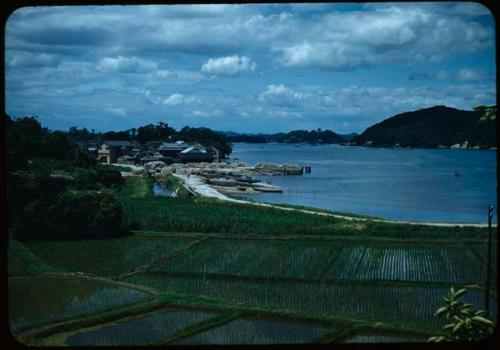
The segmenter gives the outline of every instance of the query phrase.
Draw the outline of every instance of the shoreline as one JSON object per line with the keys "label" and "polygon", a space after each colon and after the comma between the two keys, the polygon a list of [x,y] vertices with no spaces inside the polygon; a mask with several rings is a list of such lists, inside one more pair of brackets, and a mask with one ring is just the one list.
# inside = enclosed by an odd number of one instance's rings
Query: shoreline
{"label": "shoreline", "polygon": [[[209,185],[204,183],[201,178],[195,175],[188,176],[177,174],[171,174],[183,182],[183,184],[190,192],[195,193],[201,196],[212,198],[235,203],[250,205],[265,207],[289,211],[295,211],[304,213],[324,216],[328,216],[351,221],[365,221],[398,224],[421,225],[428,226],[451,227],[468,227],[487,228],[489,224],[467,223],[439,222],[400,220],[375,219],[324,212],[290,207],[284,207],[279,205],[259,202],[255,202],[228,197]],[[493,229],[497,227],[497,224],[492,224]]]}

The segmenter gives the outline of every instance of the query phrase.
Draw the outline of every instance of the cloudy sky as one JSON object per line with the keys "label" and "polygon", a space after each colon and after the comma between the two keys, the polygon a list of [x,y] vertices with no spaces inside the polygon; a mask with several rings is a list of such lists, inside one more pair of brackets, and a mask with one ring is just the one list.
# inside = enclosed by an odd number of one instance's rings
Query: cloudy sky
{"label": "cloudy sky", "polygon": [[495,38],[494,21],[490,11],[478,3],[415,3],[224,5],[29,7],[19,9],[12,14],[6,23],[6,111],[12,116],[37,115],[43,124],[52,129],[64,129],[75,126],[98,130],[121,130],[163,120],[178,129],[186,125],[242,132],[276,132],[296,129],[329,128],[341,133],[360,132],[370,125],[397,113],[442,104],[463,109],[472,109],[474,105],[495,103]]}

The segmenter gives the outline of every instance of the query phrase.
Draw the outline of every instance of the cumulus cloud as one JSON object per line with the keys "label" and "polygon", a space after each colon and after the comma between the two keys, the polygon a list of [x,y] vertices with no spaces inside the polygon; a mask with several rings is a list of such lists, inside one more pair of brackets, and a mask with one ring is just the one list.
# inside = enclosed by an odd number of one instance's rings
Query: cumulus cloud
{"label": "cumulus cloud", "polygon": [[308,28],[295,37],[299,42],[285,42],[273,49],[281,54],[280,62],[287,66],[311,66],[342,71],[389,61],[408,60],[424,61],[429,59],[438,60],[454,52],[471,52],[494,46],[494,32],[492,28],[459,17],[428,11],[423,8],[407,8],[402,5],[382,8],[371,11],[333,12],[319,18],[317,22],[305,22],[299,26]]}
{"label": "cumulus cloud", "polygon": [[304,98],[304,94],[299,92],[294,91],[282,84],[276,85],[270,84],[264,92],[260,94],[259,99],[262,101],[270,103],[277,105],[286,105],[288,106],[296,104],[302,99]]}
{"label": "cumulus cloud", "polygon": [[163,100],[163,104],[170,106],[177,106],[187,104],[191,104],[197,101],[197,97],[189,97],[179,93],[173,93],[165,99]]}
{"label": "cumulus cloud", "polygon": [[148,72],[157,68],[157,64],[149,60],[142,59],[135,57],[127,57],[119,56],[115,58],[111,57],[106,57],[101,60],[97,66],[97,69],[102,72],[109,73],[115,72],[134,73],[141,73]]}
{"label": "cumulus cloud", "polygon": [[481,70],[478,70],[470,68],[463,68],[458,71],[457,76],[458,80],[467,81],[477,81],[486,79],[486,72]]}
{"label": "cumulus cloud", "polygon": [[241,73],[254,71],[257,65],[253,62],[249,58],[245,56],[241,56],[233,55],[234,56],[218,57],[220,58],[210,59],[202,65],[201,70],[203,73],[219,75],[236,75]]}

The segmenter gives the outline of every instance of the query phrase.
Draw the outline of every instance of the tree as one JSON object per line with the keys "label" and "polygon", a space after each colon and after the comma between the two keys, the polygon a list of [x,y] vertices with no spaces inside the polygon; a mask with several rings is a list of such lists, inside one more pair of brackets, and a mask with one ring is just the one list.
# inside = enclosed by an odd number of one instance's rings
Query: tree
{"label": "tree", "polygon": [[492,121],[496,120],[496,113],[497,109],[496,104],[492,104],[494,105],[490,105],[486,106],[484,105],[479,105],[474,108],[475,111],[482,113],[482,117],[481,117],[480,121]]}
{"label": "tree", "polygon": [[458,300],[467,292],[466,288],[456,291],[451,287],[449,295],[443,298],[444,305],[435,312],[435,317],[444,316],[452,322],[443,327],[444,335],[430,337],[427,341],[432,342],[455,341],[453,342],[475,341],[484,340],[488,335],[493,334],[494,324],[491,320],[487,318],[487,312],[483,310],[474,310],[472,304],[468,304]]}

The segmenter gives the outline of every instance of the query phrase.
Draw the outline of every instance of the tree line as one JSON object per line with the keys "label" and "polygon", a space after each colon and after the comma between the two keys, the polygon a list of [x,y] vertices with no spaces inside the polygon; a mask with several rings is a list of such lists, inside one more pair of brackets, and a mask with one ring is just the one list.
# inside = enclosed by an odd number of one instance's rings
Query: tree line
{"label": "tree line", "polygon": [[133,128],[122,131],[110,131],[99,133],[84,128],[70,127],[67,133],[71,140],[78,141],[89,141],[93,140],[110,141],[136,141],[142,144],[152,141],[159,141],[172,142],[180,140],[199,143],[206,147],[213,147],[217,148],[223,157],[230,155],[232,151],[231,145],[225,135],[204,127],[197,128],[186,126],[178,131],[163,121],[158,123],[145,125],[138,128]]}

